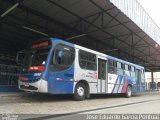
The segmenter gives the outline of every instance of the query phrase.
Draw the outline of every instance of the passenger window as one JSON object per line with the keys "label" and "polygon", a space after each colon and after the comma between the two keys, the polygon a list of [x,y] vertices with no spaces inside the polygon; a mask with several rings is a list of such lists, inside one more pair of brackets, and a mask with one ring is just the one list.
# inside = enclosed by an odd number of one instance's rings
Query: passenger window
{"label": "passenger window", "polygon": [[146,81],[145,80],[144,70],[142,68],[141,73],[142,82]]}
{"label": "passenger window", "polygon": [[96,61],[96,55],[85,51],[79,50],[79,64],[82,69],[95,70],[97,70],[97,61],[96,63],[97,59]]}
{"label": "passenger window", "polygon": [[129,70],[129,67],[126,63],[125,66],[125,70]]}
{"label": "passenger window", "polygon": [[124,72],[124,75],[129,76],[130,76],[129,65],[125,64],[124,68],[125,66],[124,70],[125,68]]}
{"label": "passenger window", "polygon": [[131,77],[135,77],[135,67],[133,66],[131,66],[131,71],[130,69],[131,73]]}
{"label": "passenger window", "polygon": [[123,71],[122,66],[123,64],[119,62],[117,62],[117,74],[119,75],[123,75]]}
{"label": "passenger window", "polygon": [[119,62],[117,62],[117,68],[121,68],[120,69],[122,68],[122,64]]}
{"label": "passenger window", "polygon": [[102,79],[105,80],[106,78],[106,61],[101,59],[98,59],[98,79]]}
{"label": "passenger window", "polygon": [[114,61],[110,59],[109,62],[109,73],[113,73],[112,74],[116,73],[115,64],[114,65],[115,62]]}
{"label": "passenger window", "polygon": [[131,71],[135,72],[135,67],[133,66],[131,66]]}
{"label": "passenger window", "polygon": [[54,52],[52,58],[51,67],[51,71],[55,72],[62,71],[68,69],[72,65],[74,61],[75,53],[74,48],[69,47],[64,45],[57,45],[54,50]]}

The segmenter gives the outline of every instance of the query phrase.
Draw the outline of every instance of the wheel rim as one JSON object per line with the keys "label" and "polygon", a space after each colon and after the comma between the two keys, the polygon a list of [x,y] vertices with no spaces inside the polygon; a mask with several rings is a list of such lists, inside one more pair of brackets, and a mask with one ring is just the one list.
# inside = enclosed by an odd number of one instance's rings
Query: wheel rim
{"label": "wheel rim", "polygon": [[131,88],[129,86],[127,90],[128,96],[131,96]]}
{"label": "wheel rim", "polygon": [[77,94],[80,96],[84,96],[84,88],[82,87],[78,87],[77,90]]}

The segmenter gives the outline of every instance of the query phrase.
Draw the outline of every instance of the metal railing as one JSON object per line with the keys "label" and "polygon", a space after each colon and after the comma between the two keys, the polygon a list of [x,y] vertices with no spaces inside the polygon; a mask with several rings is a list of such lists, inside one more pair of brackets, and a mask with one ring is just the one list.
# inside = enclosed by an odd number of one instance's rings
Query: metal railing
{"label": "metal railing", "polygon": [[150,82],[146,82],[145,84],[146,88],[146,90],[160,90],[160,82],[152,82],[154,83]]}
{"label": "metal railing", "polygon": [[0,86],[17,86],[18,84],[18,77],[20,70],[21,69],[17,66],[7,65],[0,64]]}

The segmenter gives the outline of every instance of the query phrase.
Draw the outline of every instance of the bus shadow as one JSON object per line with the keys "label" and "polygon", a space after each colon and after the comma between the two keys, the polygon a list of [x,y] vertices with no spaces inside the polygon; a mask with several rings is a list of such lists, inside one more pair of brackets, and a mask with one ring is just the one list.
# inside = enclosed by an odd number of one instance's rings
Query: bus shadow
{"label": "bus shadow", "polygon": [[[40,103],[43,102],[61,102],[74,101],[73,96],[71,95],[59,95],[45,94],[29,93],[25,93],[21,95],[20,98],[22,101],[27,102],[37,102],[35,103],[40,102]],[[90,99],[85,99],[90,101],[91,100],[107,99],[118,98],[125,98],[125,96],[121,94],[98,94],[100,95],[96,94],[92,94],[94,95],[91,95]],[[141,95],[139,95],[134,95],[131,97],[137,97]]]}
{"label": "bus shadow", "polygon": [[[91,99],[105,99],[118,98],[126,98],[124,94],[93,94],[95,95],[91,95]],[[132,97],[136,97],[140,95],[135,95],[137,94],[133,95],[132,96]]]}
{"label": "bus shadow", "polygon": [[118,98],[125,97],[123,95],[119,94],[93,94],[95,95],[91,95],[91,99],[98,99],[111,98]]}
{"label": "bus shadow", "polygon": [[71,101],[72,99],[72,95],[57,95],[47,94],[43,94],[37,93],[39,94],[33,93],[29,94],[31,93],[27,93],[25,94],[20,96],[21,98],[22,99],[26,101],[27,103],[27,101],[30,102],[56,102]]}

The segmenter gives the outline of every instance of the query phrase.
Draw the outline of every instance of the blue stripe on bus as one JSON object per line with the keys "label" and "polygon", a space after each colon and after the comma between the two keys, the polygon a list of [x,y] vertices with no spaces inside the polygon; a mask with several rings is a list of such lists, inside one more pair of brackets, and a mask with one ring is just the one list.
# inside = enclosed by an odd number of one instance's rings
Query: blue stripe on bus
{"label": "blue stripe on bus", "polygon": [[[124,76],[120,76],[120,80],[119,85],[117,92],[118,93],[121,93],[122,87],[121,86],[123,85],[124,81]],[[121,92],[119,92],[119,91],[120,91]]]}
{"label": "blue stripe on bus", "polygon": [[119,76],[117,76],[117,78],[113,88],[112,93],[116,93],[117,82],[119,78]]}

